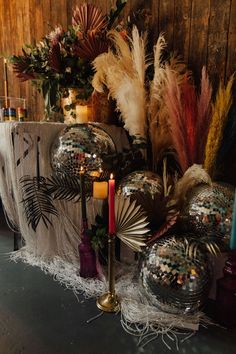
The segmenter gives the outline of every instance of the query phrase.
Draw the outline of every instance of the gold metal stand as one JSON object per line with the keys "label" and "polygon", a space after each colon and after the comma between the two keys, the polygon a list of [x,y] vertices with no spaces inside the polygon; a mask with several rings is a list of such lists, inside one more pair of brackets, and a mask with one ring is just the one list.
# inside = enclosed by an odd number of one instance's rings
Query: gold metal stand
{"label": "gold metal stand", "polygon": [[119,311],[120,309],[120,303],[118,298],[115,293],[115,278],[114,267],[115,245],[115,235],[111,235],[109,236],[108,245],[108,275],[109,287],[109,291],[98,298],[97,303],[97,307],[101,310],[105,312],[107,312],[114,313]]}

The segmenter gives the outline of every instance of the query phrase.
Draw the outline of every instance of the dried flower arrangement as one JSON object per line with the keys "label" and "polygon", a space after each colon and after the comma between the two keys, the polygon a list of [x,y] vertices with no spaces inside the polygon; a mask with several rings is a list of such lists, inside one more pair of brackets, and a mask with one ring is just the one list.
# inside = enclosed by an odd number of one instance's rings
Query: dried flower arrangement
{"label": "dried flower arrangement", "polygon": [[62,88],[71,88],[75,87],[81,89],[78,98],[86,99],[91,95],[93,88],[91,83],[94,72],[91,62],[100,54],[107,51],[108,47],[108,41],[106,37],[107,32],[113,25],[119,14],[126,4],[126,0],[116,0],[116,7],[111,9],[108,15],[104,15],[97,6],[90,4],[84,4],[75,8],[73,12],[72,20],[72,24],[66,31],[59,25],[57,26],[39,42],[34,45],[25,45],[22,49],[23,55],[13,55],[10,59],[17,77],[22,81],[30,80],[37,88],[42,93],[45,100],[46,114],[49,116],[51,111],[57,111]]}
{"label": "dried flower arrangement", "polygon": [[[166,44],[164,36],[160,35],[154,47],[153,60],[150,60],[152,53],[146,53],[146,34],[140,34],[136,26],[134,26],[130,36],[124,37],[114,30],[110,31],[108,35],[113,44],[113,48],[98,56],[93,63],[96,72],[93,79],[93,86],[99,93],[108,88],[110,96],[115,99],[125,127],[136,141],[150,141],[151,145],[152,170],[156,170],[158,165],[169,152],[175,157],[180,175],[184,174],[187,169],[195,164],[203,165],[208,173],[213,177],[215,163],[220,146],[224,139],[222,139],[223,130],[227,128],[226,124],[229,111],[232,104],[232,93],[233,75],[225,88],[220,84],[215,100],[212,94],[212,87],[205,67],[202,68],[201,84],[199,89],[195,86],[193,75],[177,54],[170,54],[168,58],[163,60]],[[153,73],[151,78],[147,75],[151,65]]]}

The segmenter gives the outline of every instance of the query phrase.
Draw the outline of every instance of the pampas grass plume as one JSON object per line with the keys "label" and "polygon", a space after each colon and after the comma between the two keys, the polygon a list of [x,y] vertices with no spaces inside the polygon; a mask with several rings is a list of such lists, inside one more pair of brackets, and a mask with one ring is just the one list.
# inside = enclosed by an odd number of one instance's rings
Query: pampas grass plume
{"label": "pampas grass plume", "polygon": [[225,88],[221,82],[217,93],[215,102],[212,108],[212,120],[210,126],[206,145],[204,166],[209,175],[213,178],[216,168],[216,164],[215,166],[217,156],[222,140],[223,136],[223,132],[226,122],[228,115],[229,110],[232,104],[232,94],[231,92],[234,79],[234,73],[230,78]]}

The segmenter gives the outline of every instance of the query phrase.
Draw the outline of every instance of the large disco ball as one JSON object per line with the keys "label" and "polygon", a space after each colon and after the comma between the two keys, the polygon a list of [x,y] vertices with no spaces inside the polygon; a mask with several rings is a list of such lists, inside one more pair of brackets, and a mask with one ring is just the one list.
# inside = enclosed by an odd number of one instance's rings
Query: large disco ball
{"label": "large disco ball", "polygon": [[88,174],[92,176],[96,174],[101,168],[103,171],[113,171],[112,161],[114,156],[116,156],[116,148],[112,139],[101,127],[90,124],[79,124],[66,127],[63,131],[60,132],[53,144],[51,150],[51,162],[53,170],[57,172],[73,176],[78,176],[82,165],[85,168]]}
{"label": "large disco ball", "polygon": [[162,239],[152,245],[147,247],[140,265],[140,276],[142,284],[154,302],[162,311],[174,313],[192,313],[199,310],[204,304],[207,298],[211,279],[211,268],[206,255],[199,247],[195,256],[188,254],[185,237],[177,237],[173,235]]}
{"label": "large disco ball", "polygon": [[157,194],[161,194],[163,190],[163,185],[162,180],[159,175],[156,174],[150,171],[136,171],[132,172],[122,179],[121,183],[119,184],[118,193],[123,195],[127,197],[129,197],[134,194],[137,193],[149,194],[152,198],[153,197]]}
{"label": "large disco ball", "polygon": [[183,230],[187,231],[191,231],[200,236],[205,238],[208,237],[212,237],[216,239],[216,241],[221,242],[226,246],[229,244],[231,230],[234,196],[234,187],[227,184],[213,183],[213,186],[205,185],[199,185],[192,189],[187,195],[187,197],[180,215],[180,220]]}

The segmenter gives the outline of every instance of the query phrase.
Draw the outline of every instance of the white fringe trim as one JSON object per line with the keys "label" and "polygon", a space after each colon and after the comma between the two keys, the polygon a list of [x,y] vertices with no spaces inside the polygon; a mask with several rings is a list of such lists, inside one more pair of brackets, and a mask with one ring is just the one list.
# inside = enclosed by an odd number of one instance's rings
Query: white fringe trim
{"label": "white fringe trim", "polygon": [[18,251],[10,253],[10,259],[15,262],[22,261],[33,266],[39,267],[44,273],[52,275],[54,280],[58,281],[58,282],[74,292],[75,295],[84,294],[82,295],[86,298],[96,297],[104,293],[106,289],[106,284],[103,280],[95,279],[85,279],[79,276],[79,265],[66,262],[59,257],[55,257],[50,261],[38,257],[31,253],[24,247]]}
{"label": "white fringe trim", "polygon": [[[138,338],[138,345],[144,347],[150,342],[156,339],[161,338],[166,347],[171,350],[174,343],[177,350],[179,349],[179,344],[191,337],[198,329],[200,324],[204,326],[213,324],[203,313],[199,312],[191,315],[173,314],[161,311],[154,305],[152,299],[148,296],[143,288],[138,282],[134,280],[135,267],[122,267],[119,267],[119,277],[116,283],[116,292],[121,301],[121,324],[123,329],[128,333]],[[37,266],[47,274],[51,274],[53,278],[68,289],[73,291],[78,301],[82,302],[77,296],[82,294],[86,299],[98,297],[107,291],[107,283],[105,279],[84,279],[79,276],[79,264],[66,262],[59,257],[55,257],[50,261],[38,257],[31,253],[24,247],[18,251],[9,254],[11,260],[16,262],[20,260],[33,266]]]}

